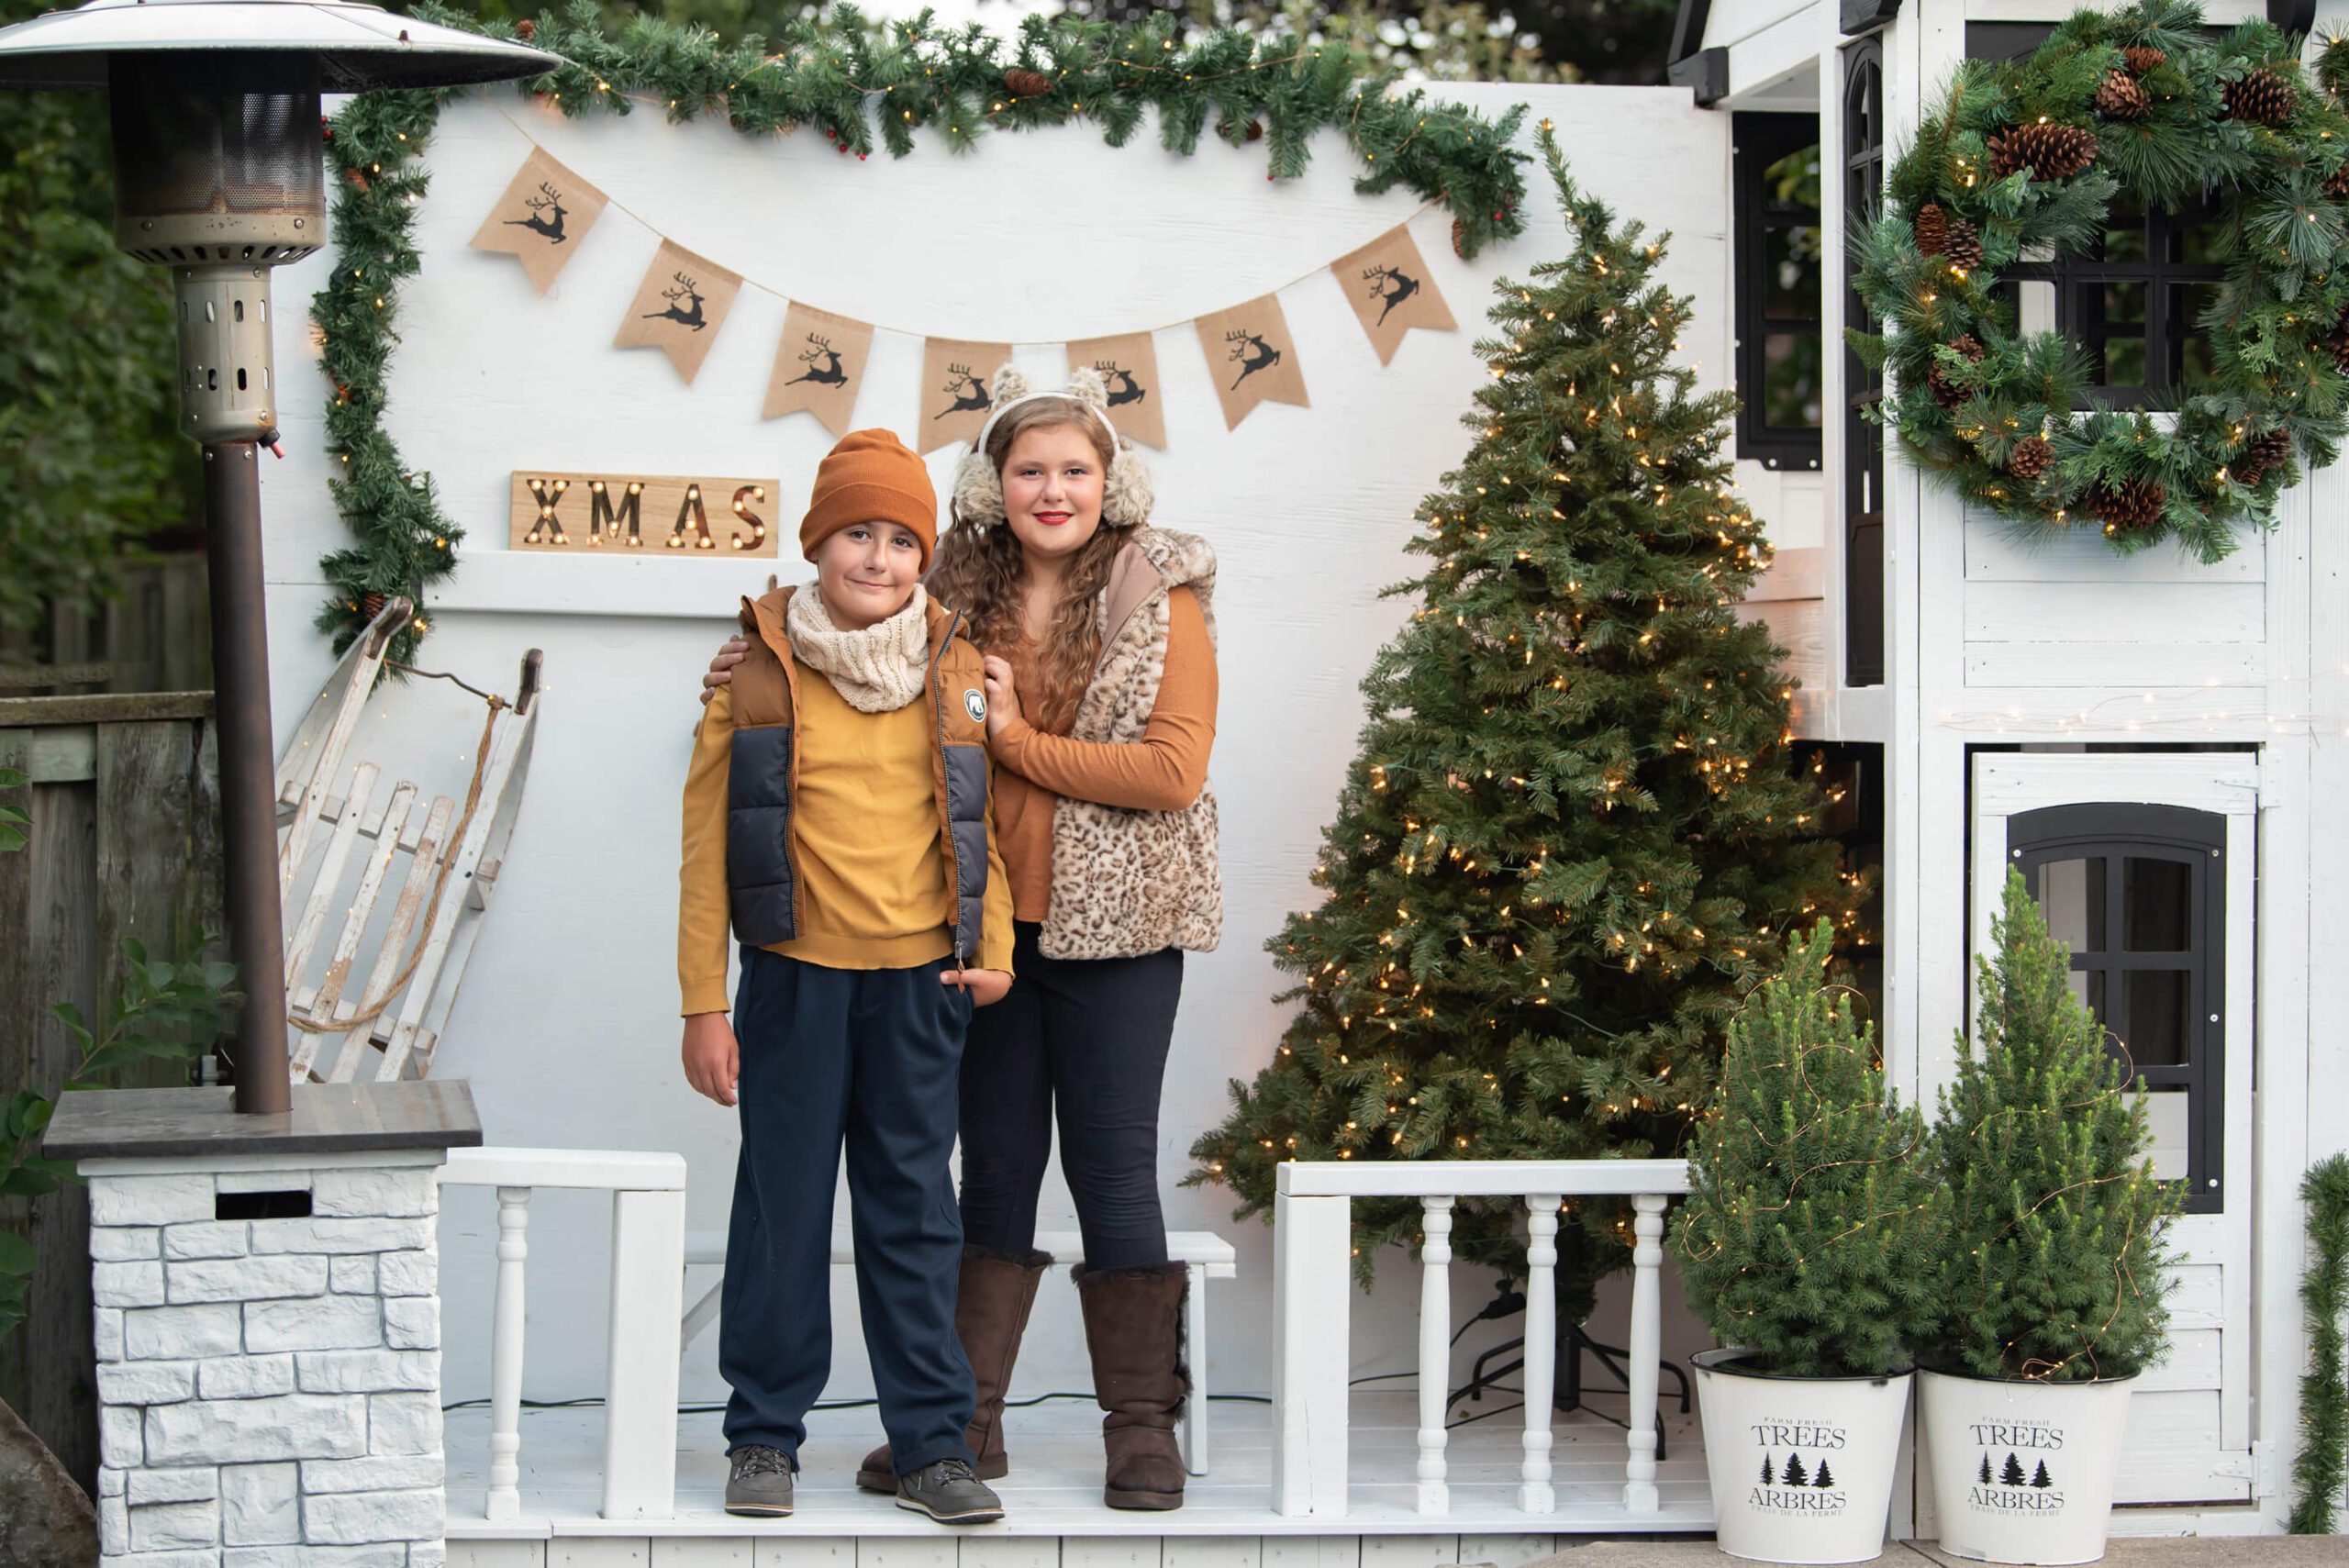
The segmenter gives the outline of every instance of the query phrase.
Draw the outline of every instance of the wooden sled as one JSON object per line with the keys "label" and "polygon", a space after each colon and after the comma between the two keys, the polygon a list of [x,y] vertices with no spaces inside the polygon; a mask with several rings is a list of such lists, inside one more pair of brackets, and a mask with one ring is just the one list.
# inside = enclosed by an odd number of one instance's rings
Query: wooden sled
{"label": "wooden sled", "polygon": [[[473,780],[462,800],[441,795],[424,804],[415,783],[401,779],[384,787],[384,768],[364,757],[343,765],[395,636],[413,613],[409,600],[394,596],[351,645],[284,746],[276,772],[280,891],[287,923],[284,973],[289,1015],[291,1077],[297,1083],[427,1076],[482,919],[490,905],[523,795],[534,735],[542,654],[532,649],[523,659],[517,695],[489,702]],[[339,932],[317,976],[311,973],[330,915],[340,915]],[[355,887],[346,888],[354,854],[362,857]],[[395,890],[387,918],[377,917],[385,891]],[[363,986],[351,983],[370,950]]]}

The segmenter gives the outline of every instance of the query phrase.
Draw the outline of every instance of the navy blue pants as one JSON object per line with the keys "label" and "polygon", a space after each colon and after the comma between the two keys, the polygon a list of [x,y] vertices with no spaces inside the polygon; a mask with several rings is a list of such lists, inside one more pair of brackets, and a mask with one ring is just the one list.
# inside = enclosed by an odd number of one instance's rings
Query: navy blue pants
{"label": "navy blue pants", "polygon": [[884,1424],[900,1474],[947,1459],[974,1460],[963,1437],[974,1408],[974,1378],[953,1326],[956,1285],[963,1239],[949,1163],[956,1131],[958,1072],[973,1008],[966,993],[941,983],[941,962],[898,970],[837,971],[746,946],[733,1020],[741,1053],[738,1095],[742,1136],[721,1297],[719,1366],[732,1391],[723,1423],[729,1450],[761,1443],[796,1457],[806,1435],[805,1417],[828,1380],[831,1346],[829,1277],[836,1175],[845,1140],[860,1314]]}
{"label": "navy blue pants", "polygon": [[1039,924],[1015,924],[1017,981],[1004,1000],[978,1013],[970,1030],[961,1083],[963,1164],[962,1218],[971,1244],[1020,1257],[1033,1247],[1041,1184],[1051,1155],[1056,1110],[1063,1167],[1078,1215],[1088,1269],[1154,1268],[1168,1262],[1158,1171],[1160,1100],[1182,981],[1183,953],[1175,948],[1129,959],[1054,960],[1039,951]]}

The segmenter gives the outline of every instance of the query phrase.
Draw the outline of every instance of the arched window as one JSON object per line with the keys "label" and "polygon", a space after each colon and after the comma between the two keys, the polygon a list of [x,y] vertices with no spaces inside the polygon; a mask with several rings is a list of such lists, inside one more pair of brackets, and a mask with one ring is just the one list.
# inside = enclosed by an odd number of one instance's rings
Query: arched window
{"label": "arched window", "polygon": [[2053,935],[2071,947],[2072,988],[2110,1030],[2114,1050],[2143,1084],[2156,1140],[2155,1173],[2185,1183],[2188,1212],[2216,1212],[2222,1207],[2223,964],[2225,818],[2214,812],[2133,803],[2057,806],[2018,814],[2008,821],[2008,853],[2038,898]]}

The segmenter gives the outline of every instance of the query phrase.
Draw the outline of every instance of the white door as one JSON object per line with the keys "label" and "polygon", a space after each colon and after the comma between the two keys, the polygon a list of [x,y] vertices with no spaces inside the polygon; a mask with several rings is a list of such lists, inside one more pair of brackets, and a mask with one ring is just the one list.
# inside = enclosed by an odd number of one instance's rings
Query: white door
{"label": "white door", "polygon": [[2258,768],[2255,753],[1981,754],[1974,760],[1970,954],[1987,953],[2008,869],[2021,870],[2040,900],[2054,935],[2073,947],[2073,987],[2106,1023],[2147,1087],[2158,1175],[2179,1182],[2188,1210],[2174,1225],[2169,1356],[2143,1375],[2133,1396],[2116,1501],[2139,1504],[2241,1502],[2252,1498],[2254,917]]}

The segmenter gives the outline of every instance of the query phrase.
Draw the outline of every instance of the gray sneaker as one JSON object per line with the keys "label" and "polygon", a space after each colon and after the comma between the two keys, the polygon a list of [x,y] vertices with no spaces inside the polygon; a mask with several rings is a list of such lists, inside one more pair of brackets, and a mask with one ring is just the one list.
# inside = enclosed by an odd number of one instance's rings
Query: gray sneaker
{"label": "gray sneaker", "polygon": [[794,1474],[792,1459],[778,1448],[751,1443],[729,1452],[729,1473],[725,1494],[725,1512],[735,1515],[775,1518],[789,1517],[794,1507]]}
{"label": "gray sneaker", "polygon": [[938,1462],[899,1479],[896,1494],[897,1507],[920,1512],[939,1522],[952,1524],[977,1524],[1001,1520],[1005,1512],[997,1496],[975,1476],[972,1465],[957,1458]]}

